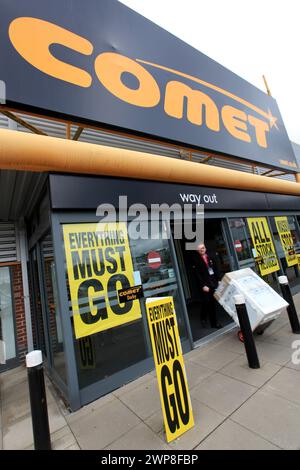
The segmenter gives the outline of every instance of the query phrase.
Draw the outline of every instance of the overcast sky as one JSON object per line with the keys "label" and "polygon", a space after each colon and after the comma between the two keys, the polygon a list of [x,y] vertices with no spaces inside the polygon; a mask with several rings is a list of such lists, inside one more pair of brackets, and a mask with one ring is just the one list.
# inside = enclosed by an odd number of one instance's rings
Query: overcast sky
{"label": "overcast sky", "polygon": [[266,91],[262,77],[265,74],[272,96],[276,99],[288,133],[291,140],[300,144],[300,4],[299,0],[253,0],[249,1],[235,0],[122,0],[120,1],[226,67],[262,90]]}

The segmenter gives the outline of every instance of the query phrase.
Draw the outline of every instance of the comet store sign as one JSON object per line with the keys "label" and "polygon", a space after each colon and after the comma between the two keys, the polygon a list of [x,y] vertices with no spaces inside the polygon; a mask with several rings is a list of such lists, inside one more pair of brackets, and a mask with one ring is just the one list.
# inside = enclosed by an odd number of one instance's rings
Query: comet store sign
{"label": "comet store sign", "polygon": [[63,226],[63,232],[70,292],[76,338],[80,338],[139,319],[141,315],[139,300],[120,302],[116,293],[121,289],[127,289],[134,285],[133,267],[127,232],[126,223],[89,223],[87,224],[72,224]]}
{"label": "comet store sign", "polygon": [[260,217],[258,218],[248,218],[247,220],[251,237],[256,253],[256,260],[259,266],[261,276],[267,275],[280,269],[274,245],[272,239],[267,220],[265,217]]}
{"label": "comet store sign", "polygon": [[275,217],[275,221],[278,232],[287,263],[288,266],[292,266],[298,264],[298,259],[294,247],[294,243],[290,229],[287,217],[281,216],[283,217]]}
{"label": "comet store sign", "polygon": [[181,347],[174,305],[172,296],[159,298],[147,299],[146,303],[147,315],[159,388],[166,432],[167,441],[169,442],[175,439],[194,426],[194,421],[186,376]]}

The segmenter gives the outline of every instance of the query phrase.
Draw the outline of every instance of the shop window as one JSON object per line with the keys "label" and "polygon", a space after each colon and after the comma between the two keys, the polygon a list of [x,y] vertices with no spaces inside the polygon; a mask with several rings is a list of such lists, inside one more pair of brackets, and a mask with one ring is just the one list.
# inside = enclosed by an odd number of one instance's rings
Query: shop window
{"label": "shop window", "polygon": [[[109,377],[153,356],[148,331],[145,304],[145,297],[173,296],[176,309],[181,337],[186,339],[187,335],[179,302],[178,285],[170,253],[168,240],[161,237],[164,230],[160,225],[151,239],[132,240],[128,234],[126,224],[85,224],[66,224],[62,225],[66,260],[66,276],[69,305],[69,311],[72,327],[79,383],[81,389]],[[130,287],[140,285],[143,289],[143,297],[132,300],[121,301],[119,295]],[[95,231],[100,234],[97,242],[94,235]]]}
{"label": "shop window", "polygon": [[255,264],[252,251],[252,243],[245,219],[241,218],[235,218],[233,219],[229,219],[229,224],[233,240],[234,240],[234,248],[238,258],[240,268],[245,267],[255,267]]}
{"label": "shop window", "polygon": [[[266,274],[262,274],[259,263],[260,261],[256,247],[253,242],[249,229],[249,226],[247,218],[229,218],[229,225],[234,244],[234,249],[238,259],[239,269],[250,268],[255,271],[258,275],[262,277],[264,281],[268,283],[271,287],[277,291],[279,291],[279,287],[277,279],[277,274],[280,269],[279,261],[276,257],[276,250],[272,248],[272,255],[275,261],[276,266],[274,271]],[[263,219],[264,224],[269,228],[267,217],[259,218],[259,219]],[[255,218],[250,217],[249,220],[254,220]]]}

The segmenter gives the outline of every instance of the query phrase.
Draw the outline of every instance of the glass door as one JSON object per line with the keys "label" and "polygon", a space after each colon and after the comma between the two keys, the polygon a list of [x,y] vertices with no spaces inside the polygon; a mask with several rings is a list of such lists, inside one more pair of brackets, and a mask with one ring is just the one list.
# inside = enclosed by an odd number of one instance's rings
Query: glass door
{"label": "glass door", "polygon": [[[223,308],[213,301],[209,308],[206,304],[206,299],[201,290],[197,271],[199,267],[195,261],[199,255],[196,251],[191,251],[186,249],[186,240],[183,236],[182,240],[174,239],[175,248],[181,277],[183,290],[193,341],[194,343],[214,333],[222,327],[227,327],[232,321]],[[211,219],[209,218],[204,220],[204,243],[206,247],[208,256],[213,260],[217,277],[219,281],[225,273],[233,269],[233,261],[229,249],[225,231],[222,219]],[[215,317],[215,322],[209,320]]]}
{"label": "glass door", "polygon": [[11,281],[11,273],[9,267],[0,267],[0,372],[15,366],[17,361],[16,357],[17,355],[15,332],[14,310],[13,303]]}
{"label": "glass door", "polygon": [[37,246],[30,253],[30,267],[31,281],[30,285],[31,289],[31,304],[34,314],[34,343],[36,348],[41,350],[43,354],[44,360],[49,367],[49,340],[46,339],[48,335],[46,326],[47,322],[44,311],[42,301],[42,296],[40,288],[39,260],[38,259]]}

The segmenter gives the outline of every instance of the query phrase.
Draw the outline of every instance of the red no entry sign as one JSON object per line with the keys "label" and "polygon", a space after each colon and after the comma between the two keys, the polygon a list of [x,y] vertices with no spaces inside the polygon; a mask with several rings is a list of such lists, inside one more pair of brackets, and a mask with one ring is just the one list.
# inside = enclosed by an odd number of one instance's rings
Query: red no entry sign
{"label": "red no entry sign", "polygon": [[234,243],[235,248],[237,252],[241,252],[243,248],[241,243],[240,240],[235,240]]}
{"label": "red no entry sign", "polygon": [[148,253],[147,260],[149,267],[152,267],[150,268],[155,269],[161,266],[162,261],[161,256],[158,252],[154,251],[152,251]]}

